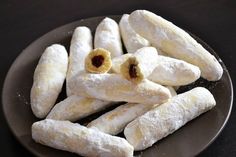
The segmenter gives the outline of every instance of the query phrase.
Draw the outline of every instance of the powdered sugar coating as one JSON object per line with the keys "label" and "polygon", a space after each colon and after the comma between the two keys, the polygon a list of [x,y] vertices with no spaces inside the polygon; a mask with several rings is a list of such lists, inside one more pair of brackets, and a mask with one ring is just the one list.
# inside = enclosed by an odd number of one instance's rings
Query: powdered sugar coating
{"label": "powdered sugar coating", "polygon": [[145,10],[136,10],[130,14],[129,18],[129,22],[132,28],[139,34],[151,42],[152,45],[159,48],[165,52],[169,55],[176,58],[184,60],[197,66],[201,69],[201,76],[206,79],[210,81],[215,81],[220,79],[223,73],[223,70],[221,66],[214,56],[212,55],[205,49],[194,39],[186,32],[172,23],[153,13]]}
{"label": "powdered sugar coating", "polygon": [[201,114],[209,110],[216,105],[215,100],[213,96],[206,88],[200,87],[195,88],[182,94],[180,94],[172,98],[167,102],[149,111],[140,117],[136,119],[127,125],[124,131],[125,136],[129,143],[134,146],[134,150],[142,150],[147,148],[151,146],[156,142],[161,139],[172,133],[184,125],[189,121],[195,118]]}
{"label": "powdered sugar coating", "polygon": [[107,50],[111,53],[111,58],[122,55],[123,53],[121,41],[120,33],[118,24],[112,19],[107,17],[100,22],[96,29],[94,40],[94,47],[97,48],[103,48]]}
{"label": "powdered sugar coating", "polygon": [[200,78],[201,71],[200,70],[198,67],[181,60],[159,55],[157,58],[156,63],[155,69],[153,70],[152,74],[148,76],[148,79],[154,82],[160,83],[160,84],[164,85],[173,86],[177,86],[186,85],[191,83],[195,81]]}
{"label": "powdered sugar coating", "polygon": [[158,104],[165,102],[171,96],[169,90],[166,88],[160,85],[145,79],[141,83],[137,84],[131,82],[127,80],[121,76],[117,74],[88,74],[84,73],[74,78],[72,85],[70,88],[78,95],[91,98],[95,98],[103,100],[112,101],[123,101],[136,103],[153,104],[160,103]]}
{"label": "powdered sugar coating", "polygon": [[[156,58],[158,57],[158,53],[156,49],[153,47],[143,47],[139,49],[138,49],[132,56],[128,57],[126,61],[122,64],[121,63],[120,70],[122,71],[120,71],[123,76],[127,78],[127,77],[131,79],[132,81],[132,78],[130,78],[130,70],[129,72],[130,65],[135,64],[136,66],[136,72],[137,78],[136,80],[140,78],[140,80],[147,78],[153,71],[155,69],[156,65]],[[134,62],[136,63],[133,63]]]}
{"label": "powdered sugar coating", "polygon": [[133,148],[125,139],[118,137],[109,135],[99,131],[87,128],[78,124],[72,123],[68,121],[60,121],[48,119],[36,122],[32,125],[32,138],[37,142],[54,148],[71,152],[76,153],[80,155],[86,156],[107,157],[112,157],[110,156],[119,157],[133,157]]}
{"label": "powdered sugar coating", "polygon": [[[155,59],[154,56],[155,62],[151,65],[155,67],[151,74],[146,78],[162,85],[173,86],[177,86],[186,85],[191,83],[197,80],[200,76],[201,72],[199,68],[182,60],[176,59],[169,57],[159,55]],[[117,57],[115,57],[112,61],[113,64],[112,67],[113,72],[117,73],[121,73],[120,70],[120,65],[124,63],[130,56],[131,58],[133,54],[124,54],[124,55]]]}
{"label": "powdered sugar coating", "polygon": [[112,105],[113,103],[96,99],[82,97],[80,96],[73,95],[68,97],[67,98],[55,105],[48,115],[47,117],[48,119],[63,120],[75,121],[85,117],[101,110],[107,107]]}
{"label": "powdered sugar coating", "polygon": [[44,118],[48,113],[55,103],[58,96],[62,88],[62,86],[66,76],[68,61],[68,55],[64,46],[58,45],[59,44],[55,44],[50,46],[44,51],[35,70],[34,75],[33,85],[31,89],[31,96],[30,94],[31,102],[31,107],[33,112],[36,117],[40,118]]}
{"label": "powdered sugar coating", "polygon": [[150,45],[149,41],[145,39],[138,34],[133,30],[129,24],[128,18],[129,16],[128,14],[124,14],[121,18],[121,19],[119,23],[120,33],[121,31],[121,36],[123,40],[125,46],[128,53],[132,53],[136,52],[139,48],[150,46]]}
{"label": "powdered sugar coating", "polygon": [[73,94],[72,92],[71,94],[68,84],[70,83],[70,79],[77,74],[85,69],[85,64],[84,66],[86,56],[88,55],[90,51],[92,51],[93,46],[92,45],[92,36],[91,32],[89,28],[84,26],[79,26],[81,27],[77,27],[74,31],[71,41],[70,49],[69,60],[68,70],[66,78],[67,84],[67,95],[69,96]]}
{"label": "powdered sugar coating", "polygon": [[85,59],[87,55],[91,52],[93,48],[92,43],[92,36],[91,31],[88,27],[82,26],[78,26],[74,31],[71,41],[70,50],[69,61],[68,70],[66,78],[66,87],[68,98],[55,105],[55,106],[49,114],[47,118],[62,120],[68,120],[75,121],[86,116],[91,115],[91,114],[99,111],[106,107],[110,106],[113,103],[90,98],[76,97],[73,93],[70,88],[71,81],[73,77],[74,77],[80,73],[83,73],[85,69]]}
{"label": "powdered sugar coating", "polygon": [[155,105],[138,104],[128,103],[123,105],[122,105],[109,112],[106,113],[94,120],[88,124],[88,127],[93,128],[95,128],[103,132],[113,135],[115,135],[119,133],[124,129],[127,124],[139,116],[141,116],[142,115],[155,106]]}
{"label": "powdered sugar coating", "polygon": [[129,54],[120,55],[122,56],[114,57],[112,60],[112,68],[111,66],[112,72],[116,73],[120,73],[120,65],[124,63],[128,58],[132,56],[132,54],[128,53]]}

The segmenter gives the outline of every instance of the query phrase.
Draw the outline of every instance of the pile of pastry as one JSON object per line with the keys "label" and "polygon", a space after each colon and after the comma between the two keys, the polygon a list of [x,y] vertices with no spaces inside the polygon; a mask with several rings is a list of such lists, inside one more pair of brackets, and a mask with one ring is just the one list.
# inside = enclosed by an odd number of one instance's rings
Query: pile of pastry
{"label": "pile of pastry", "polygon": [[[189,84],[197,80],[200,76],[209,81],[216,81],[221,78],[223,71],[222,67],[214,57],[186,32],[172,23],[146,10],[137,10],[128,15],[123,15],[118,25],[115,21],[109,18],[103,19],[96,28],[94,43],[90,29],[84,26],[77,27],[74,31],[71,42],[69,56],[65,48],[61,45],[55,44],[48,47],[42,55],[35,70],[31,92],[31,105],[33,113],[37,118],[47,118],[32,124],[32,138],[37,142],[54,148],[72,152],[83,156],[118,157],[133,157],[133,151],[143,150],[151,146],[159,140],[174,132],[188,122],[216,105],[214,97],[206,88],[198,87],[177,95],[175,91],[176,87]],[[100,111],[112,105],[117,105],[115,109],[106,113],[84,126],[73,122]],[[63,84],[66,79],[66,85],[67,99],[55,104],[57,98],[62,89]],[[124,131],[125,138],[114,136]],[[127,53],[122,52],[122,38]],[[127,102],[119,106],[117,102]]]}

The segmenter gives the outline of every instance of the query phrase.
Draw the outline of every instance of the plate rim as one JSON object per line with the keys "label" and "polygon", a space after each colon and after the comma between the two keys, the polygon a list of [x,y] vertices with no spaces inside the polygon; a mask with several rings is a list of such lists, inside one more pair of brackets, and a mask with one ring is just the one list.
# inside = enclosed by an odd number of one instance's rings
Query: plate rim
{"label": "plate rim", "polygon": [[[6,86],[9,79],[8,79],[14,66],[19,59],[25,52],[26,48],[27,49],[49,34],[52,34],[58,30],[62,29],[63,27],[67,27],[74,24],[84,20],[90,20],[98,18],[107,17],[121,17],[123,14],[119,15],[110,15],[96,16],[84,18],[68,23],[59,26],[45,33],[31,42],[31,43],[20,52],[11,64],[5,76],[5,78],[3,84],[1,98],[3,115],[5,120],[6,120],[8,128],[10,129],[11,133],[20,144],[30,153],[34,155],[38,156],[42,155],[37,152],[36,152],[22,141],[20,139],[15,132],[12,126],[10,125],[9,118],[7,118],[6,111],[5,94],[6,96]],[[233,103],[234,95],[233,85],[231,77],[227,68],[223,61],[220,63],[223,67],[224,71],[226,74],[229,80],[230,90],[231,94],[230,105],[227,115],[223,123],[220,128],[211,140],[195,154],[195,156],[200,154],[214,142],[219,136],[222,132],[226,125],[227,124],[232,112]],[[186,31],[192,36],[193,34],[194,38],[196,38],[207,46],[207,48],[208,48],[214,52],[214,56],[218,59],[217,60],[221,59],[217,53],[204,41],[193,33],[189,31],[184,29]]]}

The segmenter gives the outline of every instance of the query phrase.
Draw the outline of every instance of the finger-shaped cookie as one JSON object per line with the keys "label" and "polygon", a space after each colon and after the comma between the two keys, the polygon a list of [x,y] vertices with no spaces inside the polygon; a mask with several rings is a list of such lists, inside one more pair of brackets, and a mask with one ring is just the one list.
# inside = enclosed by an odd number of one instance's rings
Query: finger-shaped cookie
{"label": "finger-shaped cookie", "polygon": [[201,76],[206,79],[210,81],[216,81],[220,79],[223,73],[223,70],[221,66],[214,56],[212,55],[201,45],[186,32],[172,23],[153,13],[145,10],[136,10],[130,14],[129,18],[129,22],[132,28],[139,34],[151,42],[152,44],[161,49],[169,55],[176,58],[184,60],[199,67],[201,71]]}
{"label": "finger-shaped cookie", "polygon": [[156,142],[161,139],[172,133],[184,125],[189,121],[195,118],[201,114],[213,108],[216,104],[215,100],[213,96],[206,88],[200,87],[195,88],[182,94],[180,94],[172,98],[167,102],[149,111],[143,115],[139,117],[127,125],[124,131],[125,136],[129,143],[134,146],[134,150],[142,150],[147,148],[151,146]]}
{"label": "finger-shaped cookie", "polygon": [[156,82],[163,85],[172,86],[177,86],[186,85],[191,83],[199,79],[201,72],[199,68],[198,67],[181,60],[159,55],[157,58],[157,63],[154,70],[152,71],[151,75],[148,76],[148,79],[154,82]]}
{"label": "finger-shaped cookie", "polygon": [[112,63],[111,59],[110,52],[102,48],[97,48],[93,50],[92,50],[88,55],[85,60],[85,68],[88,72],[95,73],[105,73],[109,71],[112,65]]}
{"label": "finger-shaped cookie", "polygon": [[96,99],[87,98],[79,96],[73,95],[68,97],[67,98],[55,105],[48,115],[47,117],[48,119],[61,120],[77,121],[78,120],[85,117],[97,112],[105,108],[114,104],[114,103],[106,101],[104,101]]}
{"label": "finger-shaped cookie", "polygon": [[120,33],[118,24],[112,19],[107,17],[101,21],[97,27],[95,32],[94,43],[94,47],[97,48],[103,48],[107,50],[111,53],[111,58],[122,55],[123,53],[121,41]]}
{"label": "finger-shaped cookie", "polygon": [[84,70],[84,61],[86,57],[92,49],[93,48],[92,43],[92,36],[91,32],[89,28],[84,26],[80,26],[75,29],[71,40],[70,50],[69,57],[69,61],[68,70],[66,78],[67,84],[67,96],[72,95],[69,88],[68,89],[68,85],[70,82],[70,78],[71,78],[80,72]]}
{"label": "finger-shaped cookie", "polygon": [[107,73],[103,74],[90,74],[84,73],[74,78],[72,85],[70,88],[78,95],[91,98],[95,98],[103,100],[112,101],[123,101],[136,103],[153,104],[159,104],[165,102],[171,96],[168,89],[160,85],[145,79],[138,84],[133,83],[127,80],[120,75],[116,74],[111,74]]}
{"label": "finger-shaped cookie", "polygon": [[79,124],[72,123],[68,121],[59,121],[50,119],[46,119],[38,122],[35,122],[32,126],[32,137],[35,141],[44,145],[49,146],[54,148],[71,152],[84,156],[99,157],[133,157],[133,147],[123,138],[118,137],[109,135],[99,131],[93,129],[89,129]]}
{"label": "finger-shaped cookie", "polygon": [[138,83],[142,81],[142,80],[146,78],[151,74],[154,69],[156,65],[156,61],[158,54],[157,50],[153,47],[145,47],[138,49],[132,56],[128,57],[126,61],[120,66],[120,73],[127,79],[136,83]]}
{"label": "finger-shaped cookie", "polygon": [[45,50],[40,59],[34,73],[33,84],[31,91],[30,100],[31,98],[31,107],[33,112],[36,117],[40,118],[44,118],[48,113],[55,103],[58,96],[62,88],[66,75],[68,63],[68,55],[66,50],[63,46],[56,44],[50,46]]}
{"label": "finger-shaped cookie", "polygon": [[[186,85],[191,83],[197,80],[200,76],[201,71],[198,67],[181,60],[168,57],[159,55],[159,56],[155,58],[156,62],[154,63],[155,67],[151,74],[149,75],[147,79],[160,84],[162,85],[171,86],[177,86]],[[132,57],[132,54],[125,54],[119,57],[115,57],[112,61],[112,71],[116,73],[121,73],[121,66],[128,58]]]}
{"label": "finger-shaped cookie", "polygon": [[[112,60],[112,68],[111,66],[112,71],[116,73],[120,73],[120,65],[124,63],[127,59],[133,55],[132,53],[126,53],[128,54],[124,54],[120,56],[116,57],[115,56]],[[158,53],[158,55],[165,56],[167,56],[164,52],[159,49],[155,47]],[[158,63],[157,61],[156,63]]]}
{"label": "finger-shaped cookie", "polygon": [[129,103],[122,105],[109,112],[108,112],[89,123],[87,127],[92,128],[94,128],[106,133],[113,135],[115,135],[123,131],[123,130],[127,124],[139,116],[143,115],[145,113],[153,107],[155,105],[138,104]]}
{"label": "finger-shaped cookie", "polygon": [[124,14],[121,19],[119,23],[120,33],[121,31],[121,36],[123,40],[123,42],[128,53],[133,53],[137,51],[139,49],[143,47],[150,46],[150,45],[149,41],[148,41],[139,35],[133,30],[129,24],[128,18],[129,16],[128,14]]}

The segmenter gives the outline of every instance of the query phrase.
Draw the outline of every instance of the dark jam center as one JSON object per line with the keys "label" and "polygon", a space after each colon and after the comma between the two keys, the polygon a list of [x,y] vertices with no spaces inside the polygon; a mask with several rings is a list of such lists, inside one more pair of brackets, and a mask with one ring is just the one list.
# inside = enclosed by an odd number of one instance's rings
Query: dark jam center
{"label": "dark jam center", "polygon": [[98,68],[99,67],[103,64],[104,58],[102,55],[97,55],[99,56],[94,56],[92,59],[92,64],[96,67]]}
{"label": "dark jam center", "polygon": [[131,64],[129,68],[129,74],[131,78],[136,78],[137,76],[136,69],[136,65],[135,64]]}

